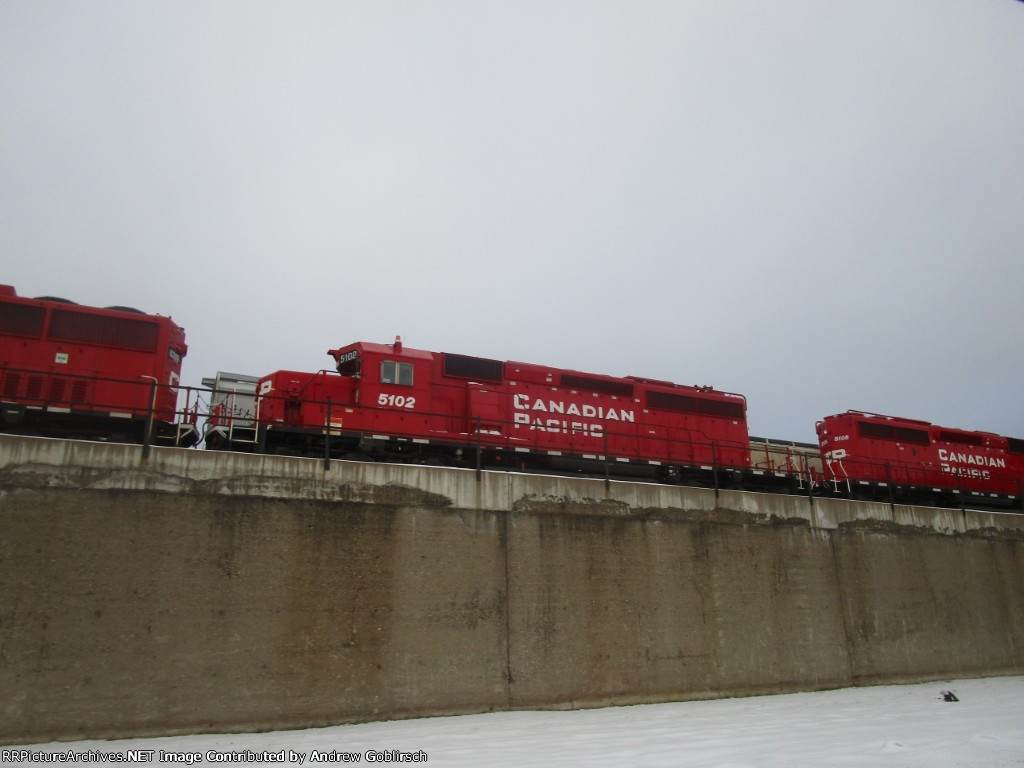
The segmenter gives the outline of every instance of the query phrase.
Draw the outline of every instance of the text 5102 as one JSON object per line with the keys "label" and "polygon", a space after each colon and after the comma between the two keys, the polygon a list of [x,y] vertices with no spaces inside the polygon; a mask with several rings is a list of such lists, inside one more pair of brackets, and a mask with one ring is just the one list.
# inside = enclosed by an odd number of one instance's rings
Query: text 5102
{"label": "text 5102", "polygon": [[378,397],[378,405],[399,408],[414,409],[416,398],[411,396],[388,394],[381,393]]}

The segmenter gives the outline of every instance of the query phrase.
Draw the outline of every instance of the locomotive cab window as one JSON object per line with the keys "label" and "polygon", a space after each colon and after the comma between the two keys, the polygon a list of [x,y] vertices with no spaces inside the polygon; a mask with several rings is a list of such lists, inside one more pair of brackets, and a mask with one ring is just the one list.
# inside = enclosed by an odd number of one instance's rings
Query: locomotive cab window
{"label": "locomotive cab window", "polygon": [[384,360],[381,364],[381,384],[395,384],[403,386],[413,386],[413,364],[388,360]]}

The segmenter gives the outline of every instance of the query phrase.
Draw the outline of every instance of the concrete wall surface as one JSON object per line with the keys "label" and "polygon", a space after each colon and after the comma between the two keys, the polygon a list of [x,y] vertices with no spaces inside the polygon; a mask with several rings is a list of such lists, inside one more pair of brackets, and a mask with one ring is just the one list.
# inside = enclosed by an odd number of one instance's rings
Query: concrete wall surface
{"label": "concrete wall surface", "polygon": [[399,717],[523,708],[596,706],[1024,672],[1024,518],[1017,515],[850,502],[571,478],[341,462],[162,449],[143,460],[139,447],[0,436],[0,743],[296,727]]}

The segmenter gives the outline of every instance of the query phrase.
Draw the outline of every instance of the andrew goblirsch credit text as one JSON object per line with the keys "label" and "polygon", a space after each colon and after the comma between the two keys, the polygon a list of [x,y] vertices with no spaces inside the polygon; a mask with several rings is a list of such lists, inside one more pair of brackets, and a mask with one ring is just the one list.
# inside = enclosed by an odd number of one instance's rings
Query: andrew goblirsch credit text
{"label": "andrew goblirsch credit text", "polygon": [[95,750],[18,749],[0,748],[0,763],[86,763],[93,764],[116,763],[173,763],[191,765],[203,763],[255,763],[296,765],[330,763],[428,763],[428,755],[425,751],[376,750],[370,749],[361,751],[313,750],[299,751],[288,749],[259,751],[250,749],[236,750],[175,751],[144,749],[131,749],[115,751]]}

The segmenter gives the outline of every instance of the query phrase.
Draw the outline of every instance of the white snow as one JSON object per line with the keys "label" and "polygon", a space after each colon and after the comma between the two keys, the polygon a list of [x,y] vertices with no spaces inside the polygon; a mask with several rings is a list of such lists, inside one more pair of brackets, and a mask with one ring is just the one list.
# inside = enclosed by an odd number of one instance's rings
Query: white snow
{"label": "white snow", "polygon": [[[711,768],[844,767],[928,768],[1024,766],[1024,677],[1006,677],[898,686],[861,687],[823,692],[556,712],[526,711],[384,722],[257,734],[200,735],[115,741],[86,741],[0,748],[60,753],[92,751],[125,755],[127,750],[154,750],[152,763],[172,764],[170,753],[198,753],[198,765],[216,765],[269,753],[274,756],[298,753],[309,766],[317,755],[350,751],[364,764],[377,753],[425,753],[428,765],[449,768],[460,766],[528,767],[533,766],[699,766]],[[943,691],[953,691],[960,701],[944,702]]]}

